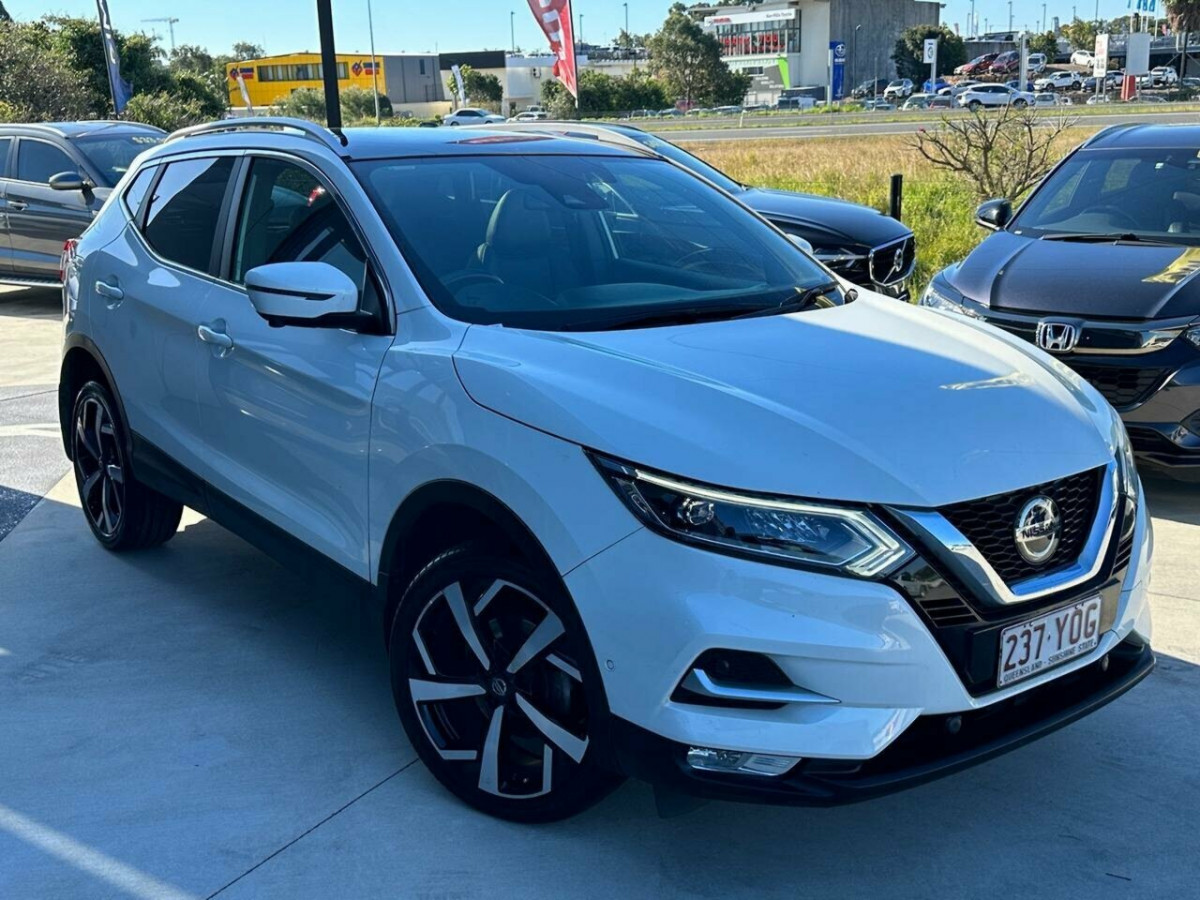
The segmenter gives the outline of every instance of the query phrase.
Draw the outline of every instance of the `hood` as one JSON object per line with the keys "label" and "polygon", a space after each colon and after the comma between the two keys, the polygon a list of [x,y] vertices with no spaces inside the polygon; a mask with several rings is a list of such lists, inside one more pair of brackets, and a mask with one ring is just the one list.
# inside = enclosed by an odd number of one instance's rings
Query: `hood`
{"label": "hood", "polygon": [[769,220],[797,225],[829,237],[821,238],[821,244],[828,241],[843,242],[871,248],[909,237],[913,233],[905,225],[869,207],[827,197],[775,190],[751,188],[738,196],[740,201]]}
{"label": "hood", "polygon": [[951,285],[966,296],[998,310],[1118,319],[1164,319],[1200,315],[1200,286],[1195,277],[1200,268],[1200,248],[1129,244],[1090,244],[1039,240],[1000,231],[987,238],[956,268],[946,273]]}
{"label": "hood", "polygon": [[1079,472],[1111,461],[1114,416],[1099,395],[1065,367],[1026,344],[991,327],[864,293],[851,305],[797,314],[659,328],[571,334],[471,326],[454,360],[465,389],[478,404],[560,438],[667,473],[730,488],[811,498],[930,507],[1015,489]]}

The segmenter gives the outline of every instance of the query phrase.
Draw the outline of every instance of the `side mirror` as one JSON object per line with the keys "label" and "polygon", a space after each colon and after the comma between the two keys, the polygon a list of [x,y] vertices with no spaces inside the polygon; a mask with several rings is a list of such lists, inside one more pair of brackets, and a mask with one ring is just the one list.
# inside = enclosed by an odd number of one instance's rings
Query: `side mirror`
{"label": "side mirror", "polygon": [[65,171],[51,176],[48,184],[51,189],[59,191],[81,191],[90,190],[94,185],[87,179],[76,172]]}
{"label": "side mirror", "polygon": [[813,245],[807,239],[795,234],[789,233],[788,236],[792,243],[809,255],[814,255],[815,251]]}
{"label": "side mirror", "polygon": [[249,298],[259,315],[275,326],[294,325],[313,327],[359,327],[363,324],[358,314],[359,292],[354,282],[344,273],[330,264],[322,262],[288,262],[263,265],[250,270],[244,278]]}
{"label": "side mirror", "polygon": [[1012,218],[1012,205],[1007,199],[995,199],[984,202],[977,208],[975,219],[976,224],[989,230],[996,231],[1003,229]]}

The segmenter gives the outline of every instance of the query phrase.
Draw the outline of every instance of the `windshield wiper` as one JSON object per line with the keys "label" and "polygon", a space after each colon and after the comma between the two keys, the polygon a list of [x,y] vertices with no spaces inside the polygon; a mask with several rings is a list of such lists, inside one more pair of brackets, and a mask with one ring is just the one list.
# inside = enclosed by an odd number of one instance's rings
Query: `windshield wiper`
{"label": "windshield wiper", "polygon": [[1091,243],[1104,243],[1117,242],[1140,243],[1162,245],[1171,245],[1171,242],[1141,236],[1132,232],[1115,232],[1111,233],[1063,233],[1042,235],[1041,240],[1052,241]]}
{"label": "windshield wiper", "polygon": [[[557,330],[572,331],[597,331],[618,330],[645,327],[661,327],[735,318],[739,318],[747,308],[746,304],[733,305],[689,307],[631,313],[570,323]],[[756,307],[755,312],[759,312],[760,307]]]}
{"label": "windshield wiper", "polygon": [[[839,282],[830,281],[805,289],[796,288],[794,294],[786,298],[777,306],[760,308],[741,314],[735,318],[747,318],[757,316],[777,315],[800,311],[809,308],[819,297],[842,290]],[[852,300],[856,298],[857,294],[850,296],[851,292],[847,291],[847,299]]]}

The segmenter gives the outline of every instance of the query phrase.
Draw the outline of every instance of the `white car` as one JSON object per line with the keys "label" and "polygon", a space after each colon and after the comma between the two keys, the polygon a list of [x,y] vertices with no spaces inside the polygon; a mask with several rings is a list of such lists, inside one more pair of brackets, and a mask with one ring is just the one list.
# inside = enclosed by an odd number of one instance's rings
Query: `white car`
{"label": "white car", "polygon": [[443,124],[449,126],[475,125],[486,124],[498,124],[506,121],[505,117],[482,109],[465,107],[443,117]]}
{"label": "white car", "polygon": [[1015,108],[1022,108],[1034,103],[1034,97],[1032,93],[1019,91],[1006,85],[998,84],[979,84],[960,94],[957,101],[959,105],[976,111],[981,108],[1011,106]]}
{"label": "white car", "polygon": [[889,83],[885,89],[883,94],[885,99],[893,101],[901,100],[911,95],[914,91],[914,84],[912,80],[906,78],[902,79],[896,79]]}
{"label": "white car", "polygon": [[1154,67],[1150,72],[1139,79],[1139,85],[1143,87],[1163,87],[1172,86],[1178,83],[1179,79],[1177,71],[1172,67],[1166,66]]}
{"label": "white car", "polygon": [[1050,92],[1042,92],[1034,94],[1033,105],[1038,108],[1056,107],[1073,105],[1071,98]]}
{"label": "white car", "polygon": [[1031,53],[1027,58],[1027,63],[1028,69],[1031,74],[1039,74],[1045,70],[1048,61],[1045,53]]}
{"label": "white car", "polygon": [[1080,49],[1073,52],[1070,57],[1070,64],[1074,66],[1078,66],[1090,68],[1094,65],[1094,54],[1090,51]]}
{"label": "white car", "polygon": [[[488,814],[528,823],[564,818],[598,801],[627,774],[702,796],[830,805],[893,791],[988,759],[1063,726],[1128,691],[1153,669],[1148,601],[1152,533],[1122,419],[1092,386],[1025,342],[967,318],[851,289],[737,200],[668,160],[623,147],[540,134],[468,135],[443,129],[347,129],[337,136],[308,122],[269,118],[196,126],[139,155],[89,229],[64,251],[64,350],[57,405],[86,526],[105,550],[123,554],[175,540],[174,556],[211,553],[204,528],[178,530],[183,503],[255,542],[299,573],[322,572],[348,618],[377,603],[396,708],[411,746],[448,791]],[[1104,765],[1120,735],[1065,742],[1014,762],[1035,804],[1067,791],[1044,768]],[[219,582],[200,591],[223,603]],[[1106,716],[1092,730],[1121,727]]]}
{"label": "white car", "polygon": [[1066,71],[1059,71],[1038,79],[1034,83],[1035,91],[1068,90],[1079,90],[1081,86],[1081,80],[1078,73]]}
{"label": "white car", "polygon": [[540,110],[534,111],[528,110],[517,114],[506,121],[513,122],[520,122],[543,121],[548,120],[548,114]]}
{"label": "white car", "polygon": [[937,92],[941,95],[949,96],[955,99],[963,93],[976,85],[983,83],[979,81],[970,79],[964,79],[941,89]]}

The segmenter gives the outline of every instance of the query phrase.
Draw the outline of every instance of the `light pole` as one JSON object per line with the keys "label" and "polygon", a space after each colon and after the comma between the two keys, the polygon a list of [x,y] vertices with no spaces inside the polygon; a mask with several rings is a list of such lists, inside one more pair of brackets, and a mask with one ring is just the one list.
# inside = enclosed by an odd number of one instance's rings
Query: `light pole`
{"label": "light pole", "polygon": [[856,78],[857,72],[857,41],[858,31],[862,28],[862,24],[859,24],[854,27],[852,46],[851,73],[851,80],[852,89],[857,86]]}
{"label": "light pole", "polygon": [[578,43],[582,45],[584,44],[584,14],[581,13],[578,18],[579,20],[579,27],[580,31]]}
{"label": "light pole", "polygon": [[1046,26],[1047,4],[1043,2],[1043,12],[1041,30],[1044,33],[1046,30]]}
{"label": "light pole", "polygon": [[1013,4],[1012,0],[1008,0],[1008,15],[1009,13],[1008,30],[1011,32],[1013,29]]}
{"label": "light pole", "polygon": [[968,36],[975,36],[975,0],[971,0],[970,9],[970,16],[968,22]]}
{"label": "light pole", "polygon": [[372,0],[367,0],[368,21],[371,57],[372,61],[372,77],[375,113],[377,126],[381,125],[381,110],[380,97],[378,89],[378,66],[375,48],[375,39],[373,25]]}
{"label": "light pole", "polygon": [[510,36],[511,49],[514,55],[516,51],[515,34],[515,11],[510,11]]}
{"label": "light pole", "polygon": [[632,49],[632,37],[629,31],[629,13],[628,9],[629,5],[627,1],[623,3],[624,11],[624,18],[626,39]]}

